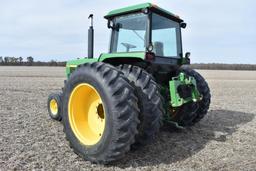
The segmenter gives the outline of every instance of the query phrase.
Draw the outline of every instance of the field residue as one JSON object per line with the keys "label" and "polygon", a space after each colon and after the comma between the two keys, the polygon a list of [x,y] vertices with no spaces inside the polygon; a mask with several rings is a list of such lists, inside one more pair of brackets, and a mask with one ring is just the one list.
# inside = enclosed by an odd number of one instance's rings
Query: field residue
{"label": "field residue", "polygon": [[64,68],[50,67],[0,67],[0,170],[94,170],[195,170],[254,170],[256,167],[256,96],[256,72],[250,71],[198,71],[207,78],[212,94],[212,104],[208,115],[197,125],[188,129],[180,131],[166,130],[162,130],[153,144],[144,147],[136,151],[131,152],[123,159],[109,166],[94,165],[89,162],[85,161],[76,155],[69,146],[62,131],[63,127],[60,123],[51,120],[48,116],[46,104],[47,98],[49,93],[60,90],[63,85],[63,81],[65,78],[65,72]]}

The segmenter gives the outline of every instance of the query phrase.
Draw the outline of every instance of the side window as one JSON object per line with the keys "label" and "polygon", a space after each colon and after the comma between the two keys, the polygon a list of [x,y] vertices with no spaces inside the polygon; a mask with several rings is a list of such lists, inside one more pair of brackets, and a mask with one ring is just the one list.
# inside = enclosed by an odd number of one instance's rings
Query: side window
{"label": "side window", "polygon": [[156,53],[156,56],[178,56],[177,47],[176,30],[176,28],[163,28],[165,29],[161,29],[153,30],[152,33],[152,40],[154,48],[154,52]]}

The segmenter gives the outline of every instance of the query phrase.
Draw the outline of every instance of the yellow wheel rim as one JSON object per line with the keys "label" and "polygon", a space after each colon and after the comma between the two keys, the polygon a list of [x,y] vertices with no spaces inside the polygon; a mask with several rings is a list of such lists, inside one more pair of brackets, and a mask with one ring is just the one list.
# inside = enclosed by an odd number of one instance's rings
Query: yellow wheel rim
{"label": "yellow wheel rim", "polygon": [[88,84],[84,83],[77,85],[73,90],[70,96],[69,101],[69,107],[68,111],[69,121],[71,128],[73,132],[80,142],[85,145],[93,145],[99,142],[103,134],[105,126],[105,115],[103,103],[99,94],[95,88]]}
{"label": "yellow wheel rim", "polygon": [[53,98],[50,102],[50,108],[51,112],[53,115],[57,115],[58,113],[58,104],[56,100],[54,99]]}

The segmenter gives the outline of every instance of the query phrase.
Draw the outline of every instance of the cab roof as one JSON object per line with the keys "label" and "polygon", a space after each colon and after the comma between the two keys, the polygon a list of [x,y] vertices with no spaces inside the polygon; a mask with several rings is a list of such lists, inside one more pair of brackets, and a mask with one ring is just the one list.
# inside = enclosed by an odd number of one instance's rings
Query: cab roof
{"label": "cab roof", "polygon": [[161,8],[154,4],[150,3],[142,3],[144,4],[140,4],[126,7],[110,11],[104,18],[109,19],[113,18],[114,17],[131,13],[138,12],[142,10],[147,8],[154,12],[161,14],[168,18],[171,18],[179,22],[183,22],[183,20],[178,16],[162,8]]}

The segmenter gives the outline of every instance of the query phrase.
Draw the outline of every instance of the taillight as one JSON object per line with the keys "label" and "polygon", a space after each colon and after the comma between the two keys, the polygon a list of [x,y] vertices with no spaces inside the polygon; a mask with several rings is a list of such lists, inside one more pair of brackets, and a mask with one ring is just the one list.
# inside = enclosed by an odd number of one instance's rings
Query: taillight
{"label": "taillight", "polygon": [[156,60],[155,59],[155,54],[152,52],[147,52],[145,56],[145,60],[150,61]]}

